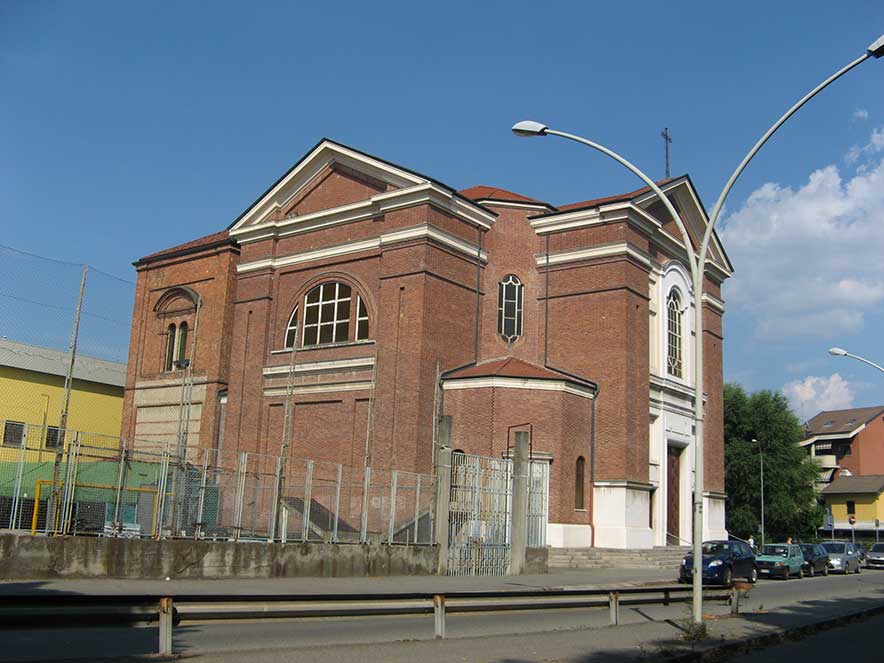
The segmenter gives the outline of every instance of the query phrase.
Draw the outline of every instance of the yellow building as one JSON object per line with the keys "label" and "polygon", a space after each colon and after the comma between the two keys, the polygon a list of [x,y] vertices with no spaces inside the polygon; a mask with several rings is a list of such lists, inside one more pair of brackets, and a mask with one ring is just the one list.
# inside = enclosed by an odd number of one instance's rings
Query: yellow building
{"label": "yellow building", "polygon": [[3,461],[11,461],[20,448],[24,438],[26,453],[25,462],[45,460],[47,456],[53,456],[60,442],[67,446],[77,439],[84,445],[117,449],[119,441],[126,365],[79,355],[75,361],[67,427],[69,432],[67,436],[60,435],[58,426],[64,402],[64,384],[70,356],[65,352],[0,339],[0,448]]}
{"label": "yellow building", "polygon": [[834,522],[834,529],[847,531],[851,530],[850,517],[854,516],[855,522],[852,527],[857,532],[874,532],[877,526],[884,525],[884,475],[847,476],[843,474],[823,489],[821,493],[825,501],[826,507]]}

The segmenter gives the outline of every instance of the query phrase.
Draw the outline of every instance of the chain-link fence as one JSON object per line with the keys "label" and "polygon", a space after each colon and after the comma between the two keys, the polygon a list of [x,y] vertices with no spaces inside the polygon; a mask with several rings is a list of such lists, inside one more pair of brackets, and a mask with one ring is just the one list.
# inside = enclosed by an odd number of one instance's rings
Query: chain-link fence
{"label": "chain-link fence", "polygon": [[47,448],[45,427],[0,420],[4,442],[0,447],[0,529],[29,530],[33,533],[127,537],[300,542],[433,544],[435,476],[401,471],[351,467],[333,463],[257,454],[192,449],[178,457],[170,447],[139,442],[129,448],[118,438],[69,429],[58,433],[54,448]]}

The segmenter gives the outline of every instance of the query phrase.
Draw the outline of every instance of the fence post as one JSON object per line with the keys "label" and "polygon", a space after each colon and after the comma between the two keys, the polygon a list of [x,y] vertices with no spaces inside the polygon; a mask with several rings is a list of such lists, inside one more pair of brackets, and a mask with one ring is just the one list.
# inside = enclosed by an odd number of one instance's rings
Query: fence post
{"label": "fence post", "polygon": [[614,626],[619,625],[620,621],[619,598],[619,592],[609,592],[609,605],[610,625]]}
{"label": "fence post", "polygon": [[309,537],[310,517],[311,513],[312,493],[312,482],[314,466],[314,462],[310,459],[306,464],[305,482],[303,504],[302,541],[307,542]]}
{"label": "fence post", "polygon": [[741,590],[735,586],[730,589],[731,594],[730,598],[731,608],[730,612],[734,615],[738,615],[740,610],[740,602],[742,594]]}
{"label": "fence post", "polygon": [[[78,460],[80,448],[79,430],[75,434],[73,445],[69,446],[68,451],[68,457],[66,469],[66,476],[62,503],[60,529],[62,535],[66,534],[70,528],[72,514],[76,487],[76,481],[78,470]],[[57,524],[56,529],[56,534],[59,532]]]}
{"label": "fence post", "polygon": [[517,575],[523,572],[525,563],[527,540],[528,512],[528,473],[530,469],[529,450],[529,434],[525,431],[517,431],[515,435],[515,443],[512,467],[512,483],[511,536],[511,549],[509,575]]}
{"label": "fence post", "polygon": [[154,526],[155,531],[154,534],[155,538],[161,539],[163,535],[163,525],[165,518],[166,496],[168,474],[169,456],[168,449],[164,446],[161,458],[160,471],[160,475],[157,482],[158,486],[158,491],[156,515]]}
{"label": "fence post", "polygon": [[420,504],[421,482],[422,474],[417,474],[415,493],[415,508],[414,512],[413,535],[414,543],[418,545],[419,525],[419,510]]}
{"label": "fence post", "polygon": [[159,655],[164,656],[172,656],[172,631],[174,612],[172,597],[165,597],[160,599],[159,604]]}
{"label": "fence post", "polygon": [[26,442],[28,437],[29,425],[25,424],[23,428],[19,451],[15,487],[9,525],[9,529],[18,529],[17,524],[18,514],[21,507],[21,500],[20,500]]}
{"label": "fence post", "polygon": [[393,543],[395,527],[395,519],[397,507],[398,470],[393,470],[392,473],[389,516],[388,531],[387,541],[388,545]]}
{"label": "fence post", "polygon": [[276,541],[277,525],[279,518],[283,475],[282,471],[283,463],[283,456],[278,456],[276,462],[275,482],[272,501],[271,512],[269,527],[269,542]]}
{"label": "fence post", "polygon": [[437,473],[434,497],[434,523],[433,540],[437,547],[439,555],[437,569],[438,575],[447,575],[448,571],[449,541],[449,518],[451,479],[451,431],[452,421],[450,416],[442,416],[439,420],[437,458],[436,469]]}
{"label": "fence post", "polygon": [[342,464],[338,464],[337,471],[334,512],[333,528],[331,542],[337,543],[338,539],[338,526],[340,518],[340,504],[342,484]]}
{"label": "fence post", "polygon": [[446,636],[446,613],[445,596],[441,594],[435,594],[433,597],[434,617],[435,627],[435,639],[444,639]]}
{"label": "fence post", "polygon": [[245,494],[246,473],[248,458],[248,452],[242,452],[240,455],[237,477],[237,487],[234,516],[234,541],[238,540],[241,534],[243,517],[243,505]]}
{"label": "fence post", "polygon": [[113,520],[113,527],[116,535],[121,534],[123,527],[120,518],[120,505],[123,487],[125,479],[125,474],[127,451],[121,438],[121,444],[119,460],[119,465],[116,490]]}
{"label": "fence post", "polygon": [[205,449],[199,495],[197,516],[194,533],[195,540],[200,539],[202,535],[205,500],[207,485],[207,477],[209,453],[210,449]]}
{"label": "fence post", "polygon": [[280,542],[283,544],[287,543],[288,521],[288,508],[282,504],[280,512]]}
{"label": "fence post", "polygon": [[370,482],[371,468],[367,466],[364,469],[363,493],[360,532],[360,536],[359,543],[367,543],[368,512],[370,501]]}

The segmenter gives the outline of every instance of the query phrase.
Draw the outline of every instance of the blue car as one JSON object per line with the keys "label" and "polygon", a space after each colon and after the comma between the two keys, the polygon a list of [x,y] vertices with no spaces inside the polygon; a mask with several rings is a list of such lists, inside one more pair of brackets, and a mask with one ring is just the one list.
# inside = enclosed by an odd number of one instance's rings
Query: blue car
{"label": "blue car", "polygon": [[[749,546],[741,541],[727,541],[723,540],[704,542],[702,548],[703,552],[702,571],[703,584],[718,584],[726,586],[730,586],[735,578],[743,578],[753,583],[757,581],[758,573],[754,554]],[[692,582],[694,562],[694,555],[690,552],[682,561],[679,578],[680,582],[688,583]]]}

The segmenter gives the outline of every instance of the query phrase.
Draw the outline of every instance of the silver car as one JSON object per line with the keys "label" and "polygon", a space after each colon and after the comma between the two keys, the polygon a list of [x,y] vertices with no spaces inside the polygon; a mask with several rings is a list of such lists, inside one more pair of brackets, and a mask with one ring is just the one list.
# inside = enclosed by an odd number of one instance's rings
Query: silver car
{"label": "silver car", "polygon": [[831,571],[846,574],[850,572],[860,573],[862,567],[859,555],[853,543],[842,541],[829,541],[822,544],[829,556]]}
{"label": "silver car", "polygon": [[867,555],[866,564],[867,568],[884,568],[884,543],[876,543],[871,548]]}

